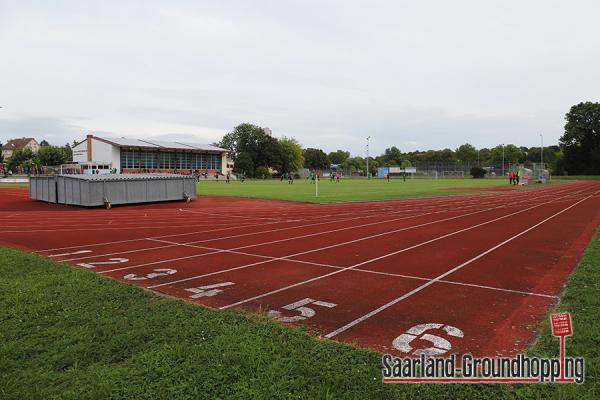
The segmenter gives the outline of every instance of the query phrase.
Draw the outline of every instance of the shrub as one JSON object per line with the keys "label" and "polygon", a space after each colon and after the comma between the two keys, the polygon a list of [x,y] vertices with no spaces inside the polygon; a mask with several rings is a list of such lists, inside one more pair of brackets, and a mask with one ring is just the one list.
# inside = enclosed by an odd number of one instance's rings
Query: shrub
{"label": "shrub", "polygon": [[476,179],[480,178],[484,178],[484,177],[487,172],[485,169],[478,167],[472,167],[470,171],[470,175],[474,178]]}
{"label": "shrub", "polygon": [[255,169],[254,174],[256,178],[263,178],[263,175],[265,178],[270,176],[268,168],[264,166],[260,166]]}

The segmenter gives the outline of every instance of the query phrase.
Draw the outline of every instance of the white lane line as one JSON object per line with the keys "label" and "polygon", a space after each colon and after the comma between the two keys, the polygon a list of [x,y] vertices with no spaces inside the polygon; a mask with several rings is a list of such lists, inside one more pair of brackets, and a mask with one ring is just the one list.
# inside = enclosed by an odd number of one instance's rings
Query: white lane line
{"label": "white lane line", "polygon": [[[359,225],[355,225],[350,227],[338,228],[332,230],[324,231],[285,238],[264,242],[251,244],[237,247],[230,249],[217,249],[208,253],[197,254],[181,257],[157,261],[120,268],[104,271],[97,271],[102,274],[106,273],[125,270],[163,263],[201,257],[221,253],[226,253],[235,250],[239,250],[247,248],[257,247],[294,240],[321,235],[347,230],[394,222],[407,219],[416,218],[423,216],[430,215],[431,213],[420,214],[420,215],[401,217],[385,221],[380,221]],[[177,243],[175,242],[170,242],[159,239],[147,239],[159,242],[172,243]],[[189,247],[208,249],[208,247],[187,245]],[[383,234],[389,234],[389,231]]]}
{"label": "white lane line", "polygon": [[[322,222],[275,229],[271,230],[253,232],[242,234],[219,237],[195,241],[185,242],[184,243],[172,242],[174,244],[167,246],[160,246],[137,249],[98,254],[91,256],[71,258],[63,260],[67,262],[71,261],[88,259],[121,254],[126,254],[149,251],[177,246],[183,246],[191,244],[208,242],[227,239],[243,237],[288,230],[292,230],[307,227],[345,222],[359,219],[382,218],[389,218],[389,216],[397,214],[405,214],[408,212],[414,212],[439,209],[441,207],[421,207],[417,209],[409,208],[395,211],[391,211],[383,215],[376,214],[372,214],[350,218],[346,218]],[[454,208],[447,212],[469,208],[473,204],[479,204],[479,202],[460,202],[463,206]],[[437,212],[441,213],[447,211],[443,208]],[[153,238],[143,238],[142,240],[153,240]],[[356,215],[352,213],[346,213],[350,215]],[[289,222],[300,222],[298,220]],[[520,204],[514,202],[511,204]],[[340,214],[335,215],[339,216]]]}
{"label": "white lane line", "polygon": [[[106,273],[158,264],[165,262],[178,261],[183,259],[187,259],[206,256],[218,253],[224,253],[245,248],[264,245],[274,243],[279,241],[272,242],[266,242],[229,249],[220,249],[211,252],[171,259],[168,259],[121,268],[115,270],[101,271],[98,273]],[[476,210],[476,212],[465,214],[448,219],[458,218],[496,209],[506,207],[506,205],[499,206],[485,209]],[[395,231],[375,235],[335,245],[333,247],[339,246],[384,235],[397,232]],[[309,253],[313,251],[318,251],[330,248],[331,247],[325,247],[297,254],[293,254],[279,259],[284,259],[298,255]],[[189,244],[201,242],[200,241],[185,243],[181,243],[165,241],[162,242],[185,246]],[[443,211],[439,211],[415,216],[410,216],[403,218],[403,219],[416,217],[429,214],[445,212]],[[282,241],[306,237],[306,235],[283,239]],[[157,238],[147,238],[147,240],[156,241],[162,241]],[[196,246],[198,248],[207,249],[211,249],[213,248],[202,246]],[[456,211],[462,208],[469,208],[468,206],[466,207],[457,207],[452,210]],[[370,224],[353,226],[354,228],[371,225]],[[511,205],[519,204],[522,202],[512,202]],[[443,222],[446,220],[438,220],[433,223]],[[383,223],[393,221],[389,220],[387,221],[383,221]],[[254,264],[245,266],[248,267],[253,266]],[[525,202],[530,199],[527,199],[522,201]],[[558,201],[559,198],[553,201]],[[123,254],[121,253],[113,253],[116,254]],[[331,233],[331,231],[326,232],[327,233]],[[307,235],[312,236],[313,234]]]}
{"label": "white lane line", "polygon": [[453,268],[418,287],[391,301],[354,320],[335,330],[324,336],[330,338],[339,334],[368,319],[407,298],[417,293],[431,285],[441,280],[445,277],[459,270],[475,261],[480,259],[488,254],[520,237],[538,227],[548,221],[567,211],[588,199],[598,192],[596,192],[588,196],[546,218],[530,227],[494,246],[474,257]]}
{"label": "white lane line", "polygon": [[[37,250],[36,253],[42,253],[52,251],[72,249],[124,243],[133,242],[150,238],[169,238],[220,231],[222,230],[237,229],[256,226],[264,226],[279,223],[274,221],[273,223],[255,224],[251,224],[234,227],[223,228],[205,231],[194,231],[186,233],[165,235],[150,237],[144,237],[137,239],[129,239],[80,245]],[[441,207],[447,207],[466,199],[471,199],[480,200],[483,196],[460,196],[460,200],[456,197],[452,198],[428,198],[429,202]],[[409,205],[414,207],[417,200],[412,199],[410,200],[403,200],[393,201],[393,205]],[[555,186],[547,189],[540,189],[540,191],[549,192],[548,195],[559,194],[570,188],[559,188],[562,190],[556,190]],[[335,209],[346,209],[351,207],[342,207],[347,204],[335,204]],[[127,212],[128,213],[120,212],[125,215],[139,216],[139,213]],[[366,203],[351,203],[352,206],[359,204],[364,209]],[[332,210],[330,208],[327,215],[330,215]],[[525,196],[525,192],[522,192],[524,198],[529,196]],[[326,203],[323,207],[330,207]],[[306,206],[300,210],[308,209]],[[163,209],[150,209],[163,211]],[[148,211],[149,209],[142,209],[142,211]],[[308,205],[311,209],[314,205]],[[88,214],[85,218],[89,218]],[[301,208],[295,207],[299,210]]]}
{"label": "white lane line", "polygon": [[[464,282],[445,280],[440,280],[439,283],[444,283],[461,286],[474,287],[485,289],[514,293],[518,294],[536,296],[550,298],[557,298],[558,296],[551,295],[540,293],[517,290],[484,285],[474,284]],[[424,277],[392,273],[357,268],[352,270],[357,272],[411,279],[423,281],[428,281],[434,279]],[[287,262],[297,263],[322,267],[333,269],[343,269],[346,267],[303,260],[290,259],[286,259]],[[259,258],[275,260],[280,260],[280,257],[270,256],[233,250],[227,250],[227,252],[239,255],[251,256]],[[210,249],[209,247],[189,245],[187,246],[205,249]],[[151,289],[162,285],[153,285],[146,288]],[[170,243],[167,241],[162,240],[160,241]]]}
{"label": "white lane line", "polygon": [[241,225],[210,230],[201,230],[184,233],[164,235],[151,237],[143,237],[135,239],[128,239],[108,242],[96,243],[64,247],[41,250],[36,251],[36,253],[43,253],[53,251],[65,250],[72,249],[92,247],[107,245],[126,243],[134,242],[139,241],[144,241],[153,238],[163,238],[183,236],[199,234],[203,234],[227,230],[238,229],[236,230],[243,229],[249,227],[263,226],[275,224],[276,222],[268,223]]}
{"label": "white lane line", "polygon": [[[226,236],[181,243],[162,240],[156,240],[159,238],[146,238],[143,240],[154,241],[160,241],[171,244],[167,246],[160,246],[114,252],[110,253],[98,254],[91,256],[74,258],[63,260],[64,261],[71,261],[108,256],[119,254],[127,254],[146,251],[150,251],[158,249],[180,246],[187,246],[192,244],[209,242],[237,238],[284,231],[330,224],[347,222],[359,219],[374,218],[372,215],[367,217],[357,217],[349,218],[333,221],[329,221],[307,224],[281,228],[253,232],[241,234]],[[385,222],[390,222],[390,220],[386,220]]]}
{"label": "white lane line", "polygon": [[[227,217],[235,217],[241,219],[249,219],[253,220],[260,219],[273,220],[279,222],[283,220],[279,218],[268,217],[250,216],[244,216],[236,215],[228,213],[223,214]],[[194,214],[206,215],[210,215],[214,216],[214,212],[204,212],[194,211],[186,209],[179,209],[179,211],[184,212],[186,212]]]}
{"label": "white lane line", "polygon": [[247,268],[262,264],[282,260],[288,260],[292,257],[299,256],[347,245],[362,241],[369,240],[378,237],[418,228],[431,225],[484,212],[489,210],[485,209],[469,213],[442,219],[398,229],[379,234],[339,243],[296,253],[281,257],[276,257],[270,260],[257,262],[214,272],[191,277],[169,282],[154,286],[155,287],[164,286],[201,278],[214,275]]}
{"label": "white lane line", "polygon": [[[358,263],[340,270],[312,278],[258,295],[221,307],[219,309],[226,309],[265,297],[277,293],[325,278],[374,262],[426,245],[452,236],[496,222],[503,219],[513,217],[513,216],[550,203],[556,202],[559,199],[541,203],[488,221],[455,231],[414,245],[380,256]],[[232,268],[234,269],[238,269],[242,267]],[[184,280],[189,280],[192,278],[188,278]],[[183,279],[179,281],[184,281]]]}
{"label": "white lane line", "polygon": [[45,229],[23,230],[3,230],[2,233],[25,233],[48,232],[64,232],[87,231],[123,230],[153,229],[185,228],[190,227],[207,226],[205,227],[214,226],[226,226],[232,228],[237,227],[236,222],[221,224],[197,225],[199,224],[187,225],[177,225],[163,226],[159,225],[141,226],[115,227],[106,227],[106,226],[99,228],[77,228],[55,229]]}
{"label": "white lane line", "polygon": [[90,253],[93,251],[89,250],[82,250],[78,251],[72,252],[58,254],[54,254],[47,256],[50,257],[61,257],[70,255],[83,254]]}

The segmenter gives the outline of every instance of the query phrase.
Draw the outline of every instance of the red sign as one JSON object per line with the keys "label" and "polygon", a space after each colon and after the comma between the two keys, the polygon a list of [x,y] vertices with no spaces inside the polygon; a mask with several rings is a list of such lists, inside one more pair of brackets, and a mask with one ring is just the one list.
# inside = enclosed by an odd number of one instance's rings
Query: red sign
{"label": "red sign", "polygon": [[571,318],[569,313],[560,313],[551,315],[552,335],[557,337],[570,336],[573,334]]}

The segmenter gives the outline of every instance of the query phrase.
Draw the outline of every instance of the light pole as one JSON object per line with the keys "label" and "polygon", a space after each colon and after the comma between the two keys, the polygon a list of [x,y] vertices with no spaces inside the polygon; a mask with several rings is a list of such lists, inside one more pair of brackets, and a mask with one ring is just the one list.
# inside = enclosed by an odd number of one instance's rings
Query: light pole
{"label": "light pole", "polygon": [[369,144],[370,136],[369,136],[365,139],[367,140],[366,151],[366,163],[367,175],[367,179],[370,179],[369,162]]}
{"label": "light pole", "polygon": [[543,134],[540,134],[541,142],[541,160],[542,168],[544,168],[543,163],[544,163],[543,158],[543,151],[544,147],[543,142]]}
{"label": "light pole", "polygon": [[505,157],[505,153],[504,144],[502,144],[502,175],[504,178],[504,169]]}

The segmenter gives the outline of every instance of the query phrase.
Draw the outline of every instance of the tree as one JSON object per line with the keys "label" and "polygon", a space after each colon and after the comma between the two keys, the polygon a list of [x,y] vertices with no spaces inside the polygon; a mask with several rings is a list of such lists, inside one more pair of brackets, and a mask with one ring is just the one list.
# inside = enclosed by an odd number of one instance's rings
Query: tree
{"label": "tree", "polygon": [[68,156],[64,149],[56,146],[47,145],[41,147],[37,155],[40,165],[51,166],[63,164],[68,161]]}
{"label": "tree", "polygon": [[324,153],[322,149],[308,148],[303,151],[304,161],[304,167],[312,169],[326,169],[330,167],[330,161],[326,153]]}
{"label": "tree", "polygon": [[230,155],[235,162],[239,153],[246,153],[252,160],[255,168],[259,166],[272,167],[276,169],[281,168],[280,149],[277,139],[266,134],[262,128],[248,123],[243,123],[235,127],[233,131],[225,135],[219,144],[220,147],[230,150]]}
{"label": "tree", "polygon": [[40,144],[41,147],[48,146],[49,146],[49,144],[45,139],[41,141]]}
{"label": "tree", "polygon": [[487,148],[483,148],[479,150],[479,159],[481,163],[486,163],[490,161],[491,159],[491,150]]}
{"label": "tree", "polygon": [[[521,160],[525,158],[525,156],[520,148],[512,144],[507,144],[509,145],[504,145],[504,160],[505,164],[516,164]],[[499,145],[491,149],[490,155],[491,161],[496,162],[502,162],[503,156],[503,146]]]}
{"label": "tree", "polygon": [[459,162],[466,163],[471,163],[477,161],[477,150],[472,144],[466,143],[457,148],[455,152],[455,157]]}
{"label": "tree", "polygon": [[390,148],[386,148],[383,155],[381,156],[380,161],[381,161],[389,166],[399,166],[403,160],[403,156],[400,150],[397,147],[393,146]]}
{"label": "tree", "polygon": [[410,160],[406,159],[404,160],[403,160],[400,166],[403,168],[413,167],[412,166],[412,164]]}
{"label": "tree", "polygon": [[587,102],[583,102],[571,107],[570,111],[565,116],[566,121],[564,134],[559,141],[564,154],[563,164],[566,171],[570,174],[600,174],[600,103]]}
{"label": "tree", "polygon": [[[369,172],[371,176],[373,176],[377,175],[379,164],[379,162],[375,159],[371,157],[369,157]],[[365,166],[365,171],[366,169],[366,164]]]}
{"label": "tree", "polygon": [[3,163],[4,161],[2,151],[1,152],[2,147],[2,143],[0,140],[0,163]]}
{"label": "tree", "polygon": [[356,172],[360,171],[364,174],[366,167],[366,163],[365,161],[362,157],[358,156],[357,157],[353,157],[349,158],[343,163],[342,162],[342,167],[344,170],[348,170],[351,172]]}
{"label": "tree", "polygon": [[347,159],[350,157],[350,152],[344,151],[339,149],[334,152],[330,152],[328,156],[331,163],[334,164],[341,164]]}
{"label": "tree", "polygon": [[16,166],[27,165],[34,165],[38,163],[33,152],[30,148],[24,148],[22,149],[18,149],[14,151],[9,162],[8,167],[10,170],[14,170]]}
{"label": "tree", "polygon": [[302,168],[304,164],[304,158],[302,148],[301,146],[295,139],[286,137],[282,137],[279,141],[280,151],[280,155],[281,165],[280,172],[291,173],[295,172]]}
{"label": "tree", "polygon": [[71,146],[67,143],[63,146],[63,148],[67,157],[67,162],[72,162],[73,158],[73,154]]}
{"label": "tree", "polygon": [[234,165],[234,172],[239,173],[243,173],[246,177],[254,177],[254,164],[252,158],[247,153],[243,152],[238,154],[237,159]]}

